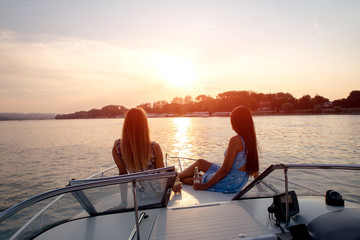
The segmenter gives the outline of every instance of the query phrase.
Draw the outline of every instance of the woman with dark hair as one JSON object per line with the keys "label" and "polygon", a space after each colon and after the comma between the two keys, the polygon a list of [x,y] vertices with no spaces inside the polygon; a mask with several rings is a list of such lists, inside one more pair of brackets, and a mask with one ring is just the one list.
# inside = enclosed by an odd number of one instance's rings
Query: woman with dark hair
{"label": "woman with dark hair", "polygon": [[[235,108],[230,115],[232,129],[238,134],[230,138],[227,150],[225,152],[225,157],[222,165],[221,166],[202,159],[198,160],[179,174],[180,181],[186,184],[193,185],[194,190],[206,190],[227,193],[231,193],[240,191],[244,187],[248,180],[249,176],[258,177],[259,166],[257,144],[257,143],[254,125],[251,111],[248,108],[240,106]],[[205,173],[201,178],[201,183],[194,183],[193,178],[195,166],[199,168],[197,169]]]}

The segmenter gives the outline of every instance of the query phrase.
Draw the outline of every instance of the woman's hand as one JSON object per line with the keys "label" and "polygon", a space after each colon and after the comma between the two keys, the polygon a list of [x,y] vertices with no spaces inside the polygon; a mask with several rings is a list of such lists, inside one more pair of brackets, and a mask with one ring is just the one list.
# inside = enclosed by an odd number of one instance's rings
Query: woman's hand
{"label": "woman's hand", "polygon": [[209,188],[205,185],[207,184],[198,183],[194,183],[193,185],[193,189],[196,190],[206,190]]}
{"label": "woman's hand", "polygon": [[182,189],[182,182],[181,184],[179,176],[177,176],[174,184],[172,190],[176,193],[180,193]]}
{"label": "woman's hand", "polygon": [[178,183],[175,183],[172,189],[175,193],[180,193],[182,189],[182,183],[180,182],[176,182]]}

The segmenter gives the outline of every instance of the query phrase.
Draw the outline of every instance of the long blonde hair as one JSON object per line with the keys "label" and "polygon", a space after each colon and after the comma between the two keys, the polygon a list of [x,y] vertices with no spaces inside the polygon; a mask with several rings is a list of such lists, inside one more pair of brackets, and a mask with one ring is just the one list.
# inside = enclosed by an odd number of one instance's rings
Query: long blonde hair
{"label": "long blonde hair", "polygon": [[121,152],[127,168],[129,172],[138,172],[144,170],[148,168],[149,159],[151,158],[151,151],[150,132],[149,130],[147,116],[145,112],[142,108],[134,108],[129,110],[126,114],[123,126],[121,144]]}

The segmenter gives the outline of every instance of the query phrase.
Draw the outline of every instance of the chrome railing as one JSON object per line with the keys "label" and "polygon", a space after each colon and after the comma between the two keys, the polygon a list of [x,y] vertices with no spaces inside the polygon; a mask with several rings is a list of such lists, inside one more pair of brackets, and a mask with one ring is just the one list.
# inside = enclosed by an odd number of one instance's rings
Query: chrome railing
{"label": "chrome railing", "polygon": [[[17,230],[9,240],[15,239],[18,235],[19,236],[22,231],[31,224],[34,220],[38,218],[42,218],[42,214],[49,208],[62,198],[64,195],[65,194],[61,194],[55,199],[47,205],[37,213],[24,224],[21,228]],[[96,173],[87,178],[88,179],[90,179],[100,175],[100,177],[103,177],[105,173],[117,167],[118,166],[113,166],[106,169]],[[42,227],[42,221],[39,221],[38,229],[41,229]]]}
{"label": "chrome railing", "polygon": [[104,173],[114,169],[118,167],[117,166],[113,166],[111,167],[110,167],[106,169],[96,173],[87,178],[88,179],[94,178],[99,175],[100,175],[101,179],[104,175]]}
{"label": "chrome railing", "polygon": [[143,219],[148,217],[148,215],[144,212],[140,214],[140,217],[139,217],[137,222],[133,228],[133,229],[128,239],[128,240],[132,240],[134,237],[137,232],[139,234],[137,235],[140,239],[139,232],[136,230],[139,228],[139,224],[141,223]]}
{"label": "chrome railing", "polygon": [[288,169],[317,169],[340,170],[353,170],[360,171],[360,165],[352,165],[330,164],[278,164],[276,165],[270,165],[264,172],[248,185],[231,200],[240,200],[243,196],[257,185],[261,183],[263,179],[270,175],[273,171],[279,169],[284,171],[284,184],[286,204],[286,226],[289,222],[289,216],[288,187],[289,182],[288,177]]}
{"label": "chrome railing", "polygon": [[180,157],[178,156],[172,157],[170,154],[166,153],[165,156],[165,165],[167,168],[168,164],[168,159],[175,159],[175,161],[177,161],[181,172],[182,170],[183,172],[183,168],[182,166],[183,164],[181,160],[183,159],[186,160],[195,161],[199,159],[197,159],[184,157]]}
{"label": "chrome railing", "polygon": [[[152,170],[140,173],[119,176],[102,179],[87,179],[89,180],[81,183],[80,179],[78,184],[69,185],[65,187],[47,192],[26,200],[0,213],[0,224],[7,219],[24,209],[44,200],[56,197],[54,200],[39,211],[24,224],[17,229],[15,233],[8,239],[14,239],[20,235],[24,229],[32,223],[35,219],[40,218],[40,223],[37,234],[41,233],[41,224],[42,214],[67,193],[71,193],[87,213],[91,216],[95,216],[103,212],[98,213],[83,192],[83,190],[94,188],[99,188],[117,184],[132,183],[133,189],[139,181],[160,179],[165,177],[173,179],[172,184],[175,180],[176,173],[174,171],[174,167],[169,167],[167,168]],[[169,190],[171,194],[171,182],[165,193],[170,197]],[[168,198],[163,198],[161,205],[167,204]],[[136,197],[134,194],[134,203],[137,208]],[[157,174],[150,174],[155,173]]]}
{"label": "chrome railing", "polygon": [[[49,208],[56,202],[63,197],[64,194],[62,194],[59,196],[46,206],[37,213],[18,229],[12,236],[12,237],[8,239],[10,240],[14,239],[21,234],[23,230],[27,228],[32,222],[38,218],[43,219],[43,213]],[[39,220],[39,224],[37,228],[39,233],[42,228],[42,219],[40,222]]]}
{"label": "chrome railing", "polygon": [[[255,179],[233,198],[232,200],[238,200],[243,196],[251,189],[255,186],[257,185],[265,178],[275,170],[280,169],[284,170],[284,174],[288,169],[324,169],[345,170],[355,170],[360,171],[360,165],[350,165],[330,164],[277,164],[275,165],[271,165],[260,175]],[[284,184],[288,184],[287,181],[284,180]]]}
{"label": "chrome railing", "polygon": [[134,176],[118,176],[120,178],[101,181],[97,181],[78,185],[73,185],[58,189],[47,192],[28,199],[6,210],[0,214],[0,223],[11,216],[23,209],[27,207],[36,203],[52,197],[59,196],[66,193],[99,187],[112,185],[132,182],[134,180],[139,181],[155,179],[165,176],[170,173],[158,173],[160,174],[152,175],[146,174]]}

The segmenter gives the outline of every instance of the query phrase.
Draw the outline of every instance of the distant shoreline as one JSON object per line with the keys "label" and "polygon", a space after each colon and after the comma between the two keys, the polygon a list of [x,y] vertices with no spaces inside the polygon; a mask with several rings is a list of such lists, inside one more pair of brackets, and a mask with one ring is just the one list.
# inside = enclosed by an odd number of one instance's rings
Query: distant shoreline
{"label": "distant shoreline", "polygon": [[0,121],[13,121],[32,120],[46,120],[55,119],[55,116],[58,114],[48,113],[0,113]]}
{"label": "distant shoreline", "polygon": [[[343,109],[339,112],[335,112],[334,109],[324,109],[320,112],[311,112],[311,110],[302,110],[289,112],[279,111],[280,112],[272,111],[253,111],[253,116],[307,116],[326,115],[360,115],[360,108],[354,108],[350,109]],[[79,119],[105,119],[118,118],[122,118],[125,116],[109,117],[85,118],[72,118],[54,119],[57,114],[29,113],[31,114],[23,113],[0,113],[0,121],[15,121],[38,120],[56,120]],[[229,117],[231,112],[217,112],[211,114],[208,112],[196,112],[198,113],[176,114],[159,114],[159,115],[151,113],[148,114],[148,118],[158,118],[181,117],[199,117],[203,118],[210,117]]]}
{"label": "distant shoreline", "polygon": [[312,110],[295,110],[290,112],[278,111],[280,112],[272,111],[267,112],[259,111],[253,111],[253,115],[255,116],[262,115],[269,115],[273,116],[280,115],[278,116],[289,115],[360,115],[360,108],[349,108],[347,109],[342,109],[339,111],[337,111],[333,109],[323,109],[319,112],[315,112]]}

